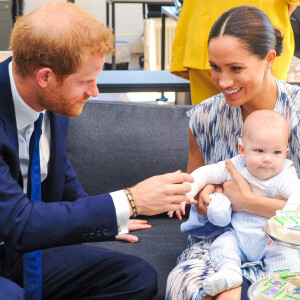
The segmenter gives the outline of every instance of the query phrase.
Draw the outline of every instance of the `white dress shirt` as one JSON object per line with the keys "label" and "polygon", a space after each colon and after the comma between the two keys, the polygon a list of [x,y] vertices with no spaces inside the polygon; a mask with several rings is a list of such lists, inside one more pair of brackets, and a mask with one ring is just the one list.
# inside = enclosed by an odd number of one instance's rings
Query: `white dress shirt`
{"label": "white dress shirt", "polygon": [[[12,61],[9,64],[9,73],[12,95],[14,104],[18,137],[19,153],[20,166],[24,184],[24,193],[27,193],[27,182],[29,159],[29,147],[30,139],[34,129],[34,122],[38,119],[40,112],[37,112],[28,106],[22,99],[17,91],[12,71]],[[47,111],[43,111],[44,117],[42,127],[42,133],[39,145],[40,151],[41,180],[43,181],[47,177],[49,160],[50,156],[51,137],[50,122],[48,116]],[[128,232],[129,206],[127,197],[123,190],[122,190],[110,193],[115,207],[119,232],[120,235]]]}

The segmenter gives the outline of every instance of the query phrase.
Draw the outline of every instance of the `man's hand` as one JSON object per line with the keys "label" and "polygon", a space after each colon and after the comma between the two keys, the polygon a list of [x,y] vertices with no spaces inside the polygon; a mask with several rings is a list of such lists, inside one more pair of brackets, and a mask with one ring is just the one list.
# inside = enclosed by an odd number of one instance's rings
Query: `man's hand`
{"label": "man's hand", "polygon": [[181,206],[181,202],[186,201],[187,199],[186,193],[190,192],[191,186],[183,182],[193,182],[193,177],[189,174],[178,171],[177,172],[164,174],[165,175],[154,176],[150,178],[143,181],[130,189],[136,204],[139,215],[153,215],[169,211],[173,211],[180,210]]}
{"label": "man's hand", "polygon": [[[133,219],[129,219],[128,224],[128,232],[140,230],[149,229],[152,227],[151,225],[147,223],[147,220]],[[128,234],[123,234],[115,237],[116,240],[121,241],[132,243],[138,242],[138,237],[134,235]]]}
{"label": "man's hand", "polygon": [[224,190],[223,193],[229,198],[231,202],[232,208],[235,211],[244,211],[244,206],[247,202],[247,199],[249,199],[253,193],[248,183],[244,178],[236,169],[231,160],[227,159],[225,162],[226,167],[232,176],[233,180],[224,182],[223,185]]}

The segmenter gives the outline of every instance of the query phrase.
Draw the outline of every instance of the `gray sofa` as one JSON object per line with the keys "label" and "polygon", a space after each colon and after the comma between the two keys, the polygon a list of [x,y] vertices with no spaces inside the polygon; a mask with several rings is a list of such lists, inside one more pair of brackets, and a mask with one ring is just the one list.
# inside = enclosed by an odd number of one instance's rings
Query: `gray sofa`
{"label": "gray sofa", "polygon": [[[81,115],[70,120],[67,141],[67,149],[70,160],[85,190],[91,195],[110,192],[129,187],[151,176],[175,171],[179,169],[186,170],[188,155],[188,124],[189,120],[185,113],[192,107],[183,105],[164,105],[92,100],[87,102]],[[114,241],[91,243],[95,246],[106,247],[114,250],[132,254],[142,257],[154,267],[158,274],[158,295],[153,299],[164,299],[166,281],[168,274],[175,265],[177,257],[186,247],[187,236],[180,232],[180,222],[177,218],[169,219],[165,213],[151,217],[140,216],[152,225],[152,229],[135,233],[139,238],[139,242],[135,244]]]}

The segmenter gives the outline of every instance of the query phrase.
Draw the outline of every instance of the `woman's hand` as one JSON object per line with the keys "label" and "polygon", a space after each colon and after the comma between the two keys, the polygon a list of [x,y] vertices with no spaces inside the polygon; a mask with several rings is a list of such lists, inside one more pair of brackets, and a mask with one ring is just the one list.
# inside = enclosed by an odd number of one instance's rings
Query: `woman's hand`
{"label": "woman's hand", "polygon": [[[147,223],[147,220],[133,219],[129,219],[128,224],[128,232],[140,230],[149,229],[152,227],[151,225]],[[121,241],[132,243],[138,242],[138,237],[134,235],[128,234],[124,234],[120,235],[117,235],[115,238],[116,240]]]}
{"label": "woman's hand", "polygon": [[250,198],[253,193],[250,186],[246,180],[244,178],[236,169],[231,160],[227,159],[225,162],[226,167],[232,176],[233,179],[231,181],[227,181],[223,183],[223,187],[224,189],[223,193],[229,198],[231,202],[232,208],[235,211],[245,211],[245,206],[247,203],[247,199],[251,199]]}
{"label": "woman's hand", "polygon": [[223,183],[224,193],[230,200],[233,211],[244,211],[257,214],[264,217],[269,218],[275,215],[277,210],[283,209],[286,202],[279,199],[272,198],[258,195],[253,193],[251,188],[247,181],[243,177],[235,168],[230,160],[226,160],[225,163],[228,170],[232,176],[232,181],[227,181]]}

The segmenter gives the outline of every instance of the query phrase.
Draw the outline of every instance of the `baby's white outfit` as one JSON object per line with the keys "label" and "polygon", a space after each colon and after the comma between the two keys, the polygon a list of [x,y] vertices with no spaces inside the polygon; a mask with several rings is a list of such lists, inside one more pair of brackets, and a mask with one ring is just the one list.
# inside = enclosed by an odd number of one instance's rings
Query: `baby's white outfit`
{"label": "baby's white outfit", "polygon": [[[243,212],[232,212],[231,219],[231,223],[232,227],[228,227],[225,232],[215,239],[211,247],[210,253],[213,266],[216,271],[225,263],[235,263],[240,267],[242,263],[263,260],[266,265],[267,272],[278,269],[287,268],[296,271],[300,271],[300,261],[298,251],[290,248],[279,246],[274,243],[268,246],[266,245],[267,239],[264,234],[262,227],[268,219],[253,213]],[[246,167],[245,160],[239,154],[231,159],[236,168],[251,186],[253,192],[258,195],[281,199],[288,200],[288,205],[300,205],[300,183],[295,169],[292,165],[292,161],[286,159],[284,168],[278,175],[266,180],[261,180],[252,175]],[[225,202],[225,206],[221,208],[216,205],[212,205],[218,195],[212,195],[212,201],[208,208],[208,221],[205,216],[199,215],[194,207],[191,208],[189,219],[181,225],[181,231],[189,233],[199,231],[200,237],[209,220],[212,224],[215,220],[219,221],[214,225],[223,226],[219,223],[225,224],[231,211],[228,198],[223,195],[221,199]],[[190,174],[194,177],[194,181],[191,185],[192,189],[189,196],[193,197],[207,184],[220,184],[232,178],[225,165],[225,160],[215,164],[207,165],[199,168]],[[214,216],[214,208],[219,208]],[[224,211],[224,218],[220,217]]]}

